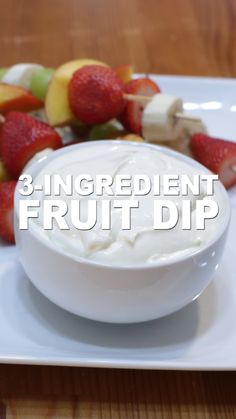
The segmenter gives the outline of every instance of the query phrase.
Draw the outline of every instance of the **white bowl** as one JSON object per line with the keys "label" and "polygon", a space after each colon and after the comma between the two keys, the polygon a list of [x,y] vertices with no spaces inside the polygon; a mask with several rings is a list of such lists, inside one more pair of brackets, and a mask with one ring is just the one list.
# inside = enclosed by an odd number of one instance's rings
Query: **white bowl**
{"label": "white bowl", "polygon": [[[230,217],[230,206],[227,194],[223,186],[219,184],[224,203],[225,216],[223,222],[217,224],[217,230],[208,245],[204,246],[190,255],[179,257],[170,261],[163,261],[150,265],[143,265],[123,267],[106,266],[80,257],[74,257],[66,255],[60,250],[46,243],[31,230],[18,230],[18,202],[20,197],[17,188],[15,196],[15,234],[21,262],[25,271],[32,282],[47,298],[61,307],[73,313],[87,318],[105,322],[122,323],[139,322],[159,318],[174,312],[196,299],[207,286],[217,268],[223,253]],[[50,154],[48,158],[34,164],[26,171],[34,177],[44,165],[59,155],[71,151],[71,147],[91,147],[91,142],[66,147]],[[159,147],[162,152],[180,159],[202,169],[201,165],[193,160],[179,153],[163,147]],[[149,144],[137,144],[138,147],[158,147]]]}

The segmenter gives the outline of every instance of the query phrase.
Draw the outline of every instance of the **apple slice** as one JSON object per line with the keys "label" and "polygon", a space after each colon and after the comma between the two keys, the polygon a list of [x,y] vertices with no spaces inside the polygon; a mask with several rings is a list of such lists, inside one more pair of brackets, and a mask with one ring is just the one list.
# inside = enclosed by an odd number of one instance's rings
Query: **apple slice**
{"label": "apple slice", "polygon": [[28,112],[39,109],[43,107],[43,102],[32,95],[26,90],[21,87],[13,85],[6,84],[4,83],[0,83],[0,113],[5,114],[10,111],[17,111]]}
{"label": "apple slice", "polygon": [[45,110],[49,124],[52,126],[60,126],[72,124],[77,121],[70,108],[68,98],[68,85],[71,78],[74,72],[80,68],[86,65],[102,65],[107,66],[102,62],[90,59],[77,59],[64,64],[56,70],[50,83],[48,89],[45,102]]}

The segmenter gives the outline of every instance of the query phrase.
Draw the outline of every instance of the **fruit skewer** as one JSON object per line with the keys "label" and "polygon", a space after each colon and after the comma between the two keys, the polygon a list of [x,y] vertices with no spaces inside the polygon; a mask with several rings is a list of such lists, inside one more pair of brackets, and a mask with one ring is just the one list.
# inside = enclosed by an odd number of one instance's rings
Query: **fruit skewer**
{"label": "fruit skewer", "polygon": [[200,118],[196,118],[182,113],[183,105],[180,99],[173,96],[157,93],[152,96],[136,95],[129,94],[127,99],[136,102],[138,97],[145,105],[142,118],[143,131],[144,137],[148,140],[153,140],[156,136],[162,137],[165,141],[172,135],[172,140],[177,140],[180,133],[181,126],[178,122],[174,123],[173,119],[183,119],[196,128],[200,128],[198,132],[195,131],[195,135],[190,135],[190,144],[194,157],[201,163],[213,172],[218,174],[225,187],[228,188],[234,185],[236,181],[236,159],[235,155],[236,151],[236,144],[228,141],[212,138],[199,131],[205,127]]}
{"label": "fruit skewer", "polygon": [[[144,106],[148,104],[152,99],[152,97],[144,96],[140,95],[136,95],[124,93],[123,96],[125,100],[137,102]],[[201,118],[197,117],[190,115],[185,114],[181,112],[176,112],[174,116],[178,119],[196,122],[201,122]]]}

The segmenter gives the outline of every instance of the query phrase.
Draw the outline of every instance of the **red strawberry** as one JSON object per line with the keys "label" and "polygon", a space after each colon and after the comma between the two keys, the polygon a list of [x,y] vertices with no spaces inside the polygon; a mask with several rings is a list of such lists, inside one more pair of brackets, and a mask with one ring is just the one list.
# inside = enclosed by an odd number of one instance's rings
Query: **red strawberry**
{"label": "red strawberry", "polygon": [[1,157],[9,174],[16,178],[18,177],[26,164],[36,153],[46,148],[56,149],[62,146],[62,142],[61,139],[54,129],[45,123],[38,120],[27,114],[16,112],[10,112],[6,117],[5,123],[2,125],[0,140],[0,145]]}
{"label": "red strawberry", "polygon": [[219,178],[226,188],[230,188],[232,186],[236,184],[236,143],[220,139],[210,137],[204,134],[194,134],[191,138],[191,148],[195,159],[205,166],[214,173],[219,174]]}
{"label": "red strawberry", "polygon": [[[127,101],[126,107],[120,117],[120,120],[126,129],[131,132],[137,134],[142,134],[142,117],[143,105],[137,102],[133,101]],[[136,95],[148,96],[149,97],[155,94],[160,92],[160,89],[157,84],[148,78],[140,78],[132,80],[125,85],[125,93]]]}
{"label": "red strawberry", "polygon": [[0,236],[6,241],[13,243],[15,242],[14,235],[14,193],[17,181],[6,181],[0,183]]}
{"label": "red strawberry", "polygon": [[82,122],[90,125],[104,123],[118,116],[123,110],[125,103],[123,96],[123,84],[121,80],[117,75],[115,71],[107,67],[96,65],[89,65],[81,68],[74,73],[69,85],[69,101],[71,109],[75,116]]}

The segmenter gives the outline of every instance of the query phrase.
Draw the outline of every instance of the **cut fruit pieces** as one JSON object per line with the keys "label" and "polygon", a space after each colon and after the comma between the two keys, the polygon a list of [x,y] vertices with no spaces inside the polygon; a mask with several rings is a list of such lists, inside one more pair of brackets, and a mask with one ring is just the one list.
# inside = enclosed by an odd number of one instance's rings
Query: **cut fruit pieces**
{"label": "cut fruit pieces", "polygon": [[[120,117],[120,121],[126,129],[132,133],[140,135],[142,132],[142,116],[144,105],[136,101],[127,101],[126,106]],[[154,82],[148,78],[141,78],[132,80],[125,85],[125,93],[129,95],[151,97],[155,94],[160,92],[159,86]]]}
{"label": "cut fruit pieces", "polygon": [[38,64],[32,63],[22,63],[11,66],[8,70],[7,70],[2,79],[2,82],[12,85],[16,85],[24,88],[28,90],[30,89],[31,80],[33,75],[40,70],[43,69],[43,66]]}
{"label": "cut fruit pieces", "polygon": [[235,185],[236,185],[236,142],[227,141],[222,139],[214,138],[204,134],[198,133],[191,136],[191,148],[194,158],[213,172],[219,175],[219,178],[224,185],[227,189]]}
{"label": "cut fruit pieces", "polygon": [[1,136],[0,151],[2,160],[9,174],[13,177],[17,179],[23,169],[30,159],[37,153],[48,148],[53,149],[58,149],[63,145],[60,137],[54,129],[47,124],[38,120],[27,114],[20,112],[10,112],[6,117],[5,121],[1,129]]}
{"label": "cut fruit pieces", "polygon": [[183,104],[181,99],[174,96],[159,93],[154,95],[153,96],[144,109],[142,116],[142,132],[144,137],[146,141],[156,142],[173,141],[179,139],[183,130],[183,126],[182,122],[178,119],[176,119],[176,114],[180,113],[181,115],[183,112]]}
{"label": "cut fruit pieces", "polygon": [[124,82],[122,83],[128,83],[132,78],[134,71],[134,67],[130,65],[122,65],[120,66],[114,67],[114,69],[119,78]]}
{"label": "cut fruit pieces", "polygon": [[28,91],[18,86],[10,85],[4,83],[0,83],[0,113],[5,114],[10,111],[17,111],[28,112],[39,109],[43,107],[43,102],[29,93]]}
{"label": "cut fruit pieces", "polygon": [[30,90],[34,96],[35,96],[41,100],[44,101],[47,93],[49,83],[51,80],[55,71],[54,69],[48,68],[43,68],[37,72],[33,75],[31,81]]}
{"label": "cut fruit pieces", "polygon": [[95,60],[87,59],[81,59],[77,60],[74,60],[64,64],[56,70],[52,79],[49,85],[46,97],[45,105],[45,109],[48,121],[51,126],[59,126],[68,125],[76,121],[76,119],[71,110],[69,105],[68,94],[68,85],[71,78],[75,71],[82,67],[86,65],[101,65],[106,66],[106,64]]}

